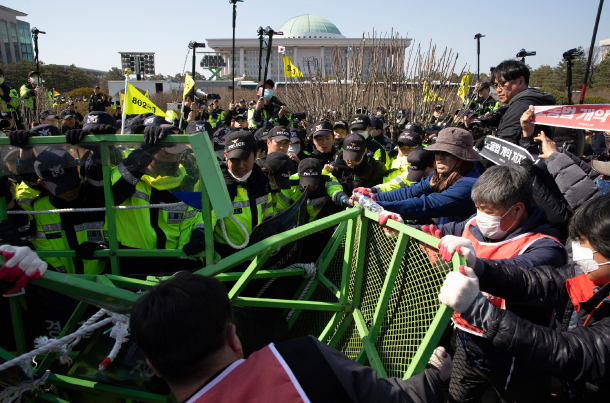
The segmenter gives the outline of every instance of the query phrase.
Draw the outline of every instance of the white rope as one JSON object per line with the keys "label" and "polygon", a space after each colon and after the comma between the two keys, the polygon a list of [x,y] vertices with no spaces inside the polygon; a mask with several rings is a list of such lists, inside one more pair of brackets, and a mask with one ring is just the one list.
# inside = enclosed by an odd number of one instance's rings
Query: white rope
{"label": "white rope", "polygon": [[[27,211],[23,210],[7,211],[7,215],[16,214],[34,214],[32,215],[41,214],[66,213],[87,212],[102,212],[107,210],[104,206],[99,208],[70,208],[66,209],[44,210]],[[152,208],[150,209],[159,208],[166,208],[181,207],[186,204],[182,202],[178,202],[176,203],[165,203],[144,205],[126,206],[113,206],[114,210],[126,210],[135,209]]]}
{"label": "white rope", "polygon": [[[309,279],[315,276],[317,271],[314,263],[298,263],[287,266],[283,270],[287,269],[296,268],[302,268],[306,271],[303,275],[304,278]],[[277,278],[277,277],[270,279],[259,291],[255,297],[259,298],[266,290]]]}
{"label": "white rope", "polygon": [[0,394],[0,402],[5,403],[20,402],[22,394],[30,390],[37,388],[45,383],[50,374],[50,370],[46,370],[44,375],[40,378],[35,380],[26,381],[19,384],[20,385],[5,388]]}
{"label": "white rope", "polygon": [[245,237],[245,242],[241,245],[236,245],[232,243],[227,234],[226,229],[224,222],[224,219],[220,219],[220,225],[223,236],[228,245],[235,249],[243,249],[248,245],[249,241],[249,234],[247,230],[243,224],[233,215],[229,217],[241,228],[243,232]]}
{"label": "white rope", "polygon": [[[311,263],[303,266],[306,270],[306,273],[304,275],[305,278],[309,278],[309,280],[305,287],[297,299],[298,300],[303,300],[303,299],[316,279],[317,270],[314,263]],[[294,313],[296,309],[291,309],[286,316],[286,320],[288,321]]]}
{"label": "white rope", "polygon": [[[115,345],[107,358],[102,363],[105,369],[116,356],[121,345],[126,340],[129,319],[129,315],[123,315],[114,313],[101,309],[75,332],[60,339],[50,339],[45,336],[39,337],[34,340],[35,349],[0,365],[0,372],[24,361],[30,362],[34,356],[47,352],[62,352],[62,357],[59,361],[64,364],[69,363],[69,358],[64,358],[71,350],[80,340],[82,336],[107,324],[114,323],[114,327],[111,332],[110,336],[116,339]],[[106,314],[110,316],[96,323],[86,324],[100,319]]]}

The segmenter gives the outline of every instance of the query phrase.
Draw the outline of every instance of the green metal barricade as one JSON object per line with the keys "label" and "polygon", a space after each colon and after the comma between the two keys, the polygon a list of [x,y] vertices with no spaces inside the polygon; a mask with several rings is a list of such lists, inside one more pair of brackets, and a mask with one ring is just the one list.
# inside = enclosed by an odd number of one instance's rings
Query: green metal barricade
{"label": "green metal barricade", "polygon": [[[377,215],[358,208],[350,209],[273,236],[217,261],[213,253],[210,208],[214,209],[218,217],[227,217],[233,211],[209,141],[201,136],[190,136],[173,136],[172,142],[189,142],[197,161],[201,175],[202,203],[206,235],[205,267],[196,273],[232,283],[229,294],[234,306],[268,308],[281,311],[288,323],[290,336],[295,337],[311,334],[360,363],[376,368],[379,377],[397,377],[405,379],[423,370],[451,316],[451,310],[438,302],[438,291],[448,271],[457,269],[465,261],[455,253],[451,262],[441,262],[437,253],[438,239],[390,219],[386,227],[394,229],[396,234],[389,238],[377,221]],[[183,256],[182,250],[120,250],[117,243],[112,196],[110,190],[110,165],[107,145],[143,141],[142,136],[88,136],[86,141],[100,143],[103,161],[107,161],[104,173],[105,200],[111,249],[95,252],[95,256],[110,258],[112,275],[70,275],[49,271],[41,278],[29,282],[28,287],[42,287],[74,298],[80,302],[58,337],[69,334],[76,329],[89,305],[124,313],[139,296],[134,290],[145,290],[158,283],[158,279],[139,280],[120,276],[118,256]],[[312,279],[303,279],[291,300],[245,296],[241,293],[252,280],[300,276],[307,272],[303,267],[269,270],[264,266],[267,259],[281,246],[317,233],[323,230],[335,231],[320,255],[313,258],[317,271]],[[174,401],[173,396],[91,380],[80,379],[53,363],[58,354],[50,353],[39,358],[35,373],[38,378],[48,369],[53,369],[45,385],[55,387],[50,391],[39,390],[35,393],[38,399],[51,402],[65,401],[72,390],[112,398],[149,402]],[[28,319],[28,309],[22,296],[10,298],[10,309],[16,349],[9,351],[0,344],[0,359],[9,360],[26,351],[27,343],[23,325]],[[41,256],[60,255],[75,256],[73,251],[44,251]],[[243,272],[231,272],[232,268],[245,262],[249,265]],[[32,143],[56,143],[55,138],[37,138]],[[4,381],[0,372],[0,385],[9,385],[11,381]],[[7,144],[7,139],[0,139],[0,146]],[[113,371],[112,363],[106,371]],[[3,207],[0,217],[7,211]]]}

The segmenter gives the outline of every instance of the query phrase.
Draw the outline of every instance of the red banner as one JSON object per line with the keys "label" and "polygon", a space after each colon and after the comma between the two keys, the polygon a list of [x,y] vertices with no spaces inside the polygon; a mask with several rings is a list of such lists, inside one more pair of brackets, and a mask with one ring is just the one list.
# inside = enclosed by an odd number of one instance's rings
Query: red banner
{"label": "red banner", "polygon": [[535,106],[534,111],[533,122],[543,125],[600,131],[610,131],[610,105],[602,105],[592,104],[590,105]]}

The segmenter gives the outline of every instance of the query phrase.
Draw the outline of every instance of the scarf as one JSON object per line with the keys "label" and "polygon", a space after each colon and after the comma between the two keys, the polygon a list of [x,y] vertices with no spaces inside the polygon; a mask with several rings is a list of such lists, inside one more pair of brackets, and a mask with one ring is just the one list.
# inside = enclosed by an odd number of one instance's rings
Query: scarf
{"label": "scarf", "polygon": [[451,173],[447,175],[440,175],[436,169],[433,175],[429,182],[431,187],[435,193],[440,193],[446,190],[471,171],[475,166],[473,162],[469,161],[460,160],[453,169]]}

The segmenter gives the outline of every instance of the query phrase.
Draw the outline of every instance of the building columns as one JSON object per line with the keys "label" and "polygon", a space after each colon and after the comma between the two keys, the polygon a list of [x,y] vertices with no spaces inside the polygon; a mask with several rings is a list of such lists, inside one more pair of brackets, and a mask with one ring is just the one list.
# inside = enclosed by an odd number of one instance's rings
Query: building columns
{"label": "building columns", "polygon": [[244,54],[245,52],[243,47],[241,47],[240,50],[240,62],[239,75],[244,77],[245,73],[244,58]]}

